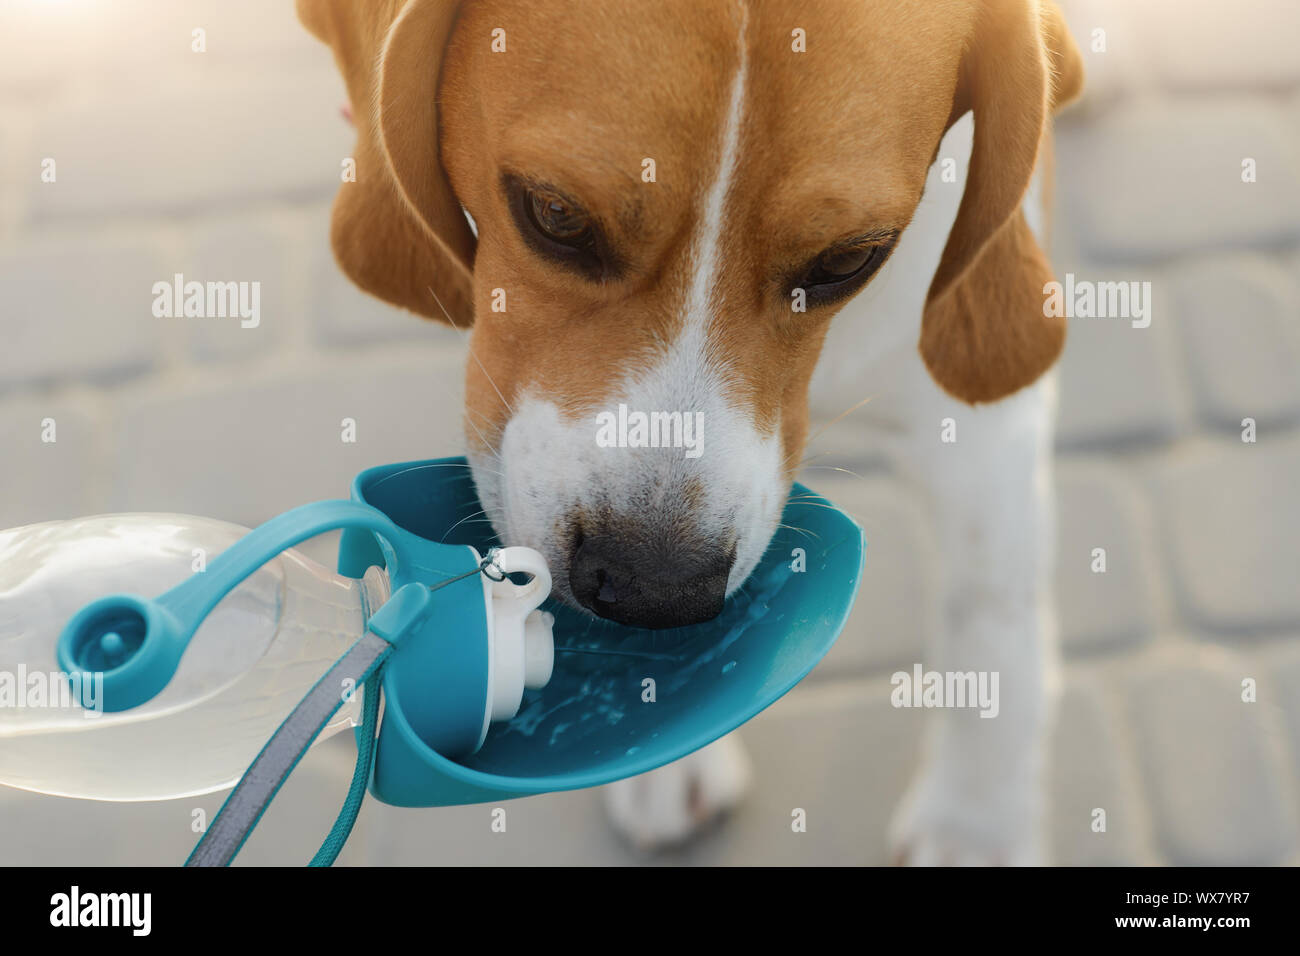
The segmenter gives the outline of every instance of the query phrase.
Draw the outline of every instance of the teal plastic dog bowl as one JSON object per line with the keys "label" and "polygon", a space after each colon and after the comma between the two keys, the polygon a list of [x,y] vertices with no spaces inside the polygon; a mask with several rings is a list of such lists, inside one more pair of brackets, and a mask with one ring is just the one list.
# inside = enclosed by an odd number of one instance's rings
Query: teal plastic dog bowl
{"label": "teal plastic dog bowl", "polygon": [[[515,718],[493,725],[478,751],[452,760],[435,749],[448,708],[435,697],[452,692],[472,699],[479,693],[473,667],[456,669],[464,681],[435,693],[430,676],[463,650],[457,635],[480,624],[438,617],[421,640],[406,640],[394,653],[383,678],[384,706],[370,791],[377,799],[399,806],[435,806],[494,801],[533,794],[601,785],[675,761],[741,725],[791,690],[829,651],[849,615],[860,580],[865,544],[859,525],[821,496],[795,484],[779,529],[756,570],[713,621],[669,630],[637,629],[594,618],[552,600],[546,606],[555,616],[556,663],[551,681],[542,690],[528,691]],[[486,522],[470,520],[482,511],[463,457],[378,467],[363,472],[353,481],[352,498],[376,509],[402,530],[433,544],[472,544],[481,554],[496,543]],[[338,571],[359,578],[370,565],[386,563],[373,532],[351,527],[342,534]],[[389,568],[396,589],[410,571],[418,581],[420,569]],[[481,600],[464,602],[481,616]]]}

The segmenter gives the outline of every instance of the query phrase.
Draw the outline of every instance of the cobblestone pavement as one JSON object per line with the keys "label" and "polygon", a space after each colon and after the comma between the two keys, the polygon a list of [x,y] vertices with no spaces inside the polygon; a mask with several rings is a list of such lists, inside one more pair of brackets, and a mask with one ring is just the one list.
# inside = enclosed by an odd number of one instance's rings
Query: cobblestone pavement
{"label": "cobblestone pavement", "polygon": [[[1075,320],[1064,363],[1059,456],[1059,593],[1067,675],[1051,773],[1054,861],[1065,863],[1295,863],[1300,860],[1300,286],[1300,57],[1300,6],[1287,0],[1196,6],[1197,26],[1169,0],[1066,3],[1090,73],[1090,96],[1058,123],[1055,268],[1082,279],[1151,281],[1152,324]],[[303,501],[342,495],[360,467],[456,450],[463,346],[458,334],[391,310],[351,289],[331,262],[327,207],[352,136],[337,114],[344,93],[326,50],[299,29],[286,0],[211,0],[149,5],[126,32],[111,4],[14,2],[0,10],[0,34],[23,40],[0,64],[0,526],[107,511],[183,511],[252,524]],[[613,836],[594,792],[545,796],[511,804],[507,834],[491,833],[488,806],[406,811],[367,803],[343,863],[882,863],[884,826],[915,762],[919,718],[888,705],[889,673],[918,660],[938,566],[926,508],[864,453],[871,437],[843,424],[822,440],[831,460],[863,476],[817,470],[805,478],[863,522],[875,556],[849,630],[815,675],[744,731],[762,786],[727,823],[681,851],[641,858]],[[193,807],[215,811],[223,795],[153,804],[96,804],[0,790],[0,862],[176,863],[189,852]],[[240,858],[243,863],[306,861],[341,803],[352,766],[351,741],[335,739],[310,754]],[[139,304],[152,282],[176,274],[257,278],[263,284],[262,326],[159,321]],[[359,422],[359,442],[340,447],[336,423],[346,415]],[[806,808],[808,832],[790,833],[790,808]],[[39,441],[43,418],[57,419],[57,444]],[[40,182],[42,158],[57,159],[57,183]],[[190,52],[194,27],[207,29],[207,53]],[[1107,809],[1107,833],[1089,828],[1095,807]],[[1243,679],[1257,681],[1257,703],[1242,702]],[[439,410],[420,421],[397,413],[414,406]],[[1254,419],[1258,441],[1242,442],[1243,418]],[[1107,572],[1091,570],[1096,547],[1106,548]],[[1253,159],[1256,182],[1242,182],[1244,160]]]}

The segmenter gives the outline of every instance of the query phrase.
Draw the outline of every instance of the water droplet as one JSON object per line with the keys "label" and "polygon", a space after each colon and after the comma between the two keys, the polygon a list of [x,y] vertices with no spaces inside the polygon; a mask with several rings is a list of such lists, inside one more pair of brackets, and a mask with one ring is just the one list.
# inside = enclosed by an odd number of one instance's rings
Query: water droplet
{"label": "water droplet", "polygon": [[724,674],[728,673],[736,667],[737,663],[735,660],[729,662],[722,667],[722,673]]}

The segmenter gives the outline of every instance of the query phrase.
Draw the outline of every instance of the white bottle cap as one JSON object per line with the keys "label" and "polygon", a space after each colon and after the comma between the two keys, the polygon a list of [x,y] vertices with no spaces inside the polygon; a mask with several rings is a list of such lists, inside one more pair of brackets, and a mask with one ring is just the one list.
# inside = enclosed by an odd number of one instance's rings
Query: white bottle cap
{"label": "white bottle cap", "polygon": [[527,584],[517,585],[509,580],[492,580],[485,573],[485,597],[488,607],[490,661],[489,670],[488,704],[484,732],[489,722],[510,719],[517,714],[525,689],[537,689],[546,685],[552,675],[554,659],[553,615],[538,609],[551,592],[551,577],[543,556],[531,548],[512,547],[496,550],[494,563],[504,574],[525,573],[533,576]]}

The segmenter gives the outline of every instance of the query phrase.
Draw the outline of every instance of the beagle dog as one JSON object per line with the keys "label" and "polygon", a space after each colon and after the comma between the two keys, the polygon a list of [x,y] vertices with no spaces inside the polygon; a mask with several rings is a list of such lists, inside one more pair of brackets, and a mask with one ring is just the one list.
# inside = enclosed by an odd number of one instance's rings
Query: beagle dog
{"label": "beagle dog", "polygon": [[[873,395],[867,414],[885,425],[879,444],[931,499],[948,568],[926,668],[999,672],[1004,695],[997,721],[950,709],[932,719],[927,754],[891,830],[897,858],[908,863],[1031,862],[1042,859],[1040,779],[1052,688],[1051,508],[1052,367],[1065,343],[1064,319],[1044,314],[1044,286],[1053,276],[1031,226],[1051,111],[1079,93],[1082,62],[1053,0],[297,0],[301,21],[331,47],[345,80],[357,128],[356,181],[341,186],[332,211],[332,245],[340,266],[360,288],[409,311],[469,330],[465,423],[473,480],[498,536],[546,554],[558,598],[600,617],[651,628],[707,621],[747,578],[767,546],[804,453],[812,411],[838,411]],[[679,763],[608,788],[614,822],[639,844],[677,840],[741,796],[749,770],[733,735]],[[697,416],[703,427],[696,456],[671,447],[604,447],[595,422],[621,409]],[[943,420],[954,420],[957,441],[941,439]]]}

